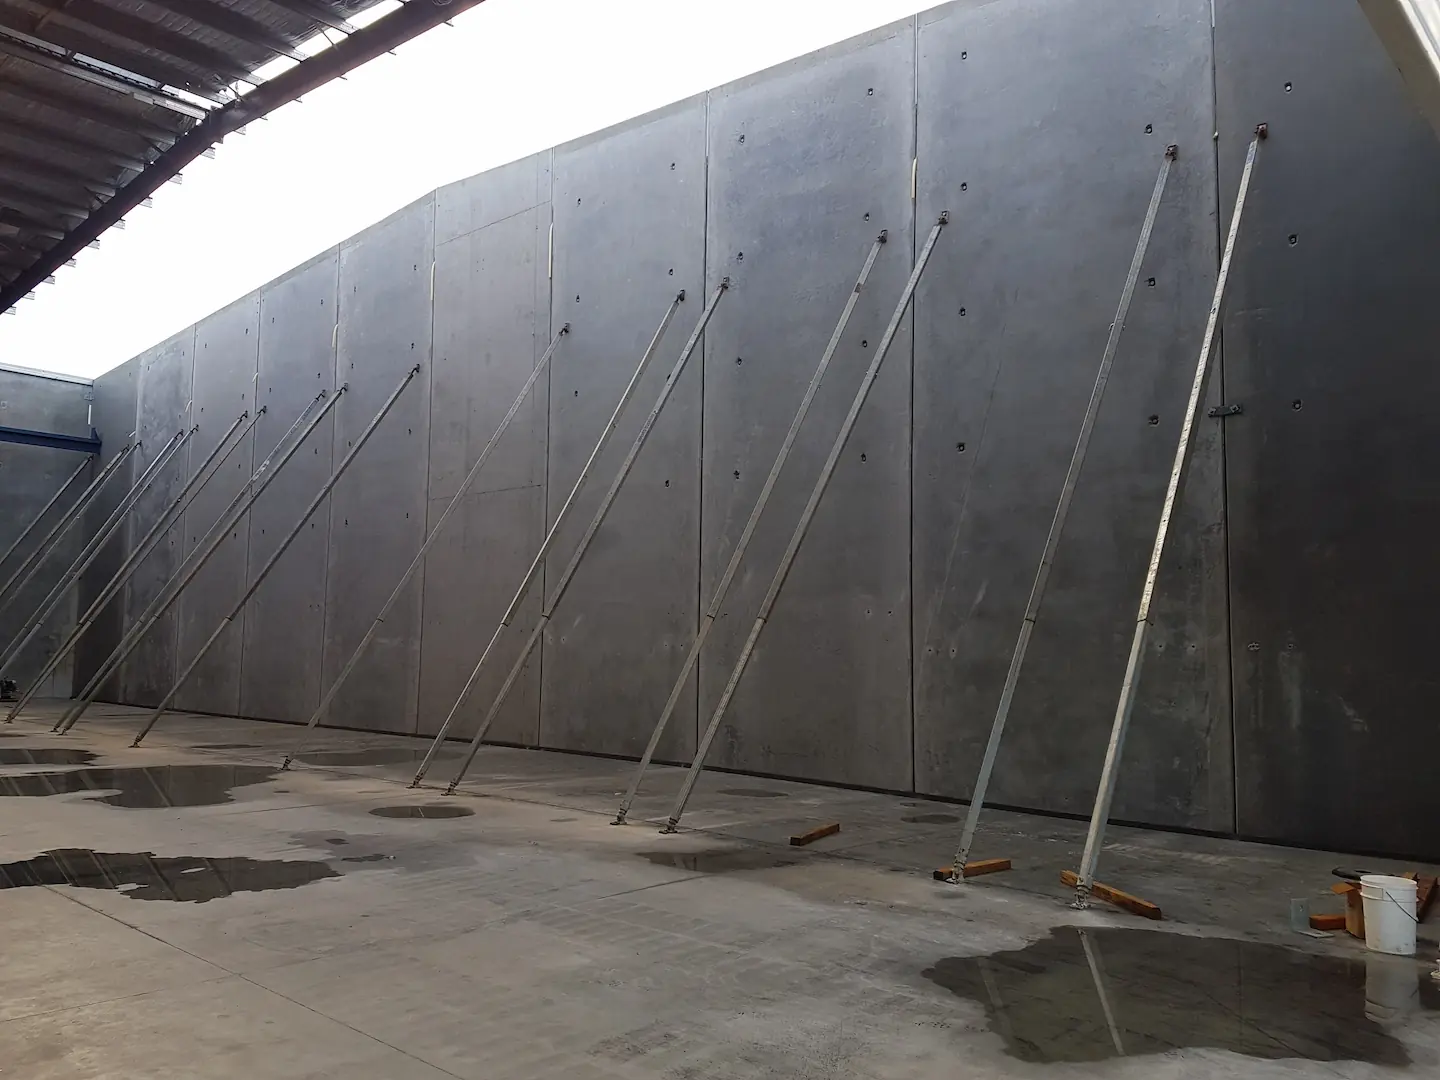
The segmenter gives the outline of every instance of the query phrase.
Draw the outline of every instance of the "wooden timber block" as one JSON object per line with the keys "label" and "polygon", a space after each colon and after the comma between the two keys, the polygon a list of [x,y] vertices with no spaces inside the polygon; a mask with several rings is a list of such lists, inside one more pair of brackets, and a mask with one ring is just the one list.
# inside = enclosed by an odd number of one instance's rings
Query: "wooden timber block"
{"label": "wooden timber block", "polygon": [[1417,882],[1416,920],[1417,924],[1423,922],[1435,900],[1437,891],[1437,877],[1422,875],[1414,871],[1403,873],[1401,877]]}
{"label": "wooden timber block", "polygon": [[[976,861],[965,864],[962,877],[969,878],[997,872],[1008,871],[1013,867],[1010,859],[989,859]],[[952,879],[953,867],[947,866],[932,871],[932,876],[935,880],[948,881]]]}
{"label": "wooden timber block", "polygon": [[1417,907],[1416,912],[1417,922],[1423,922],[1434,906],[1438,896],[1440,896],[1440,880],[1433,876],[1421,876],[1417,878],[1418,884]]}
{"label": "wooden timber block", "polygon": [[1360,892],[1359,884],[1354,882],[1342,882],[1332,887],[1332,891],[1342,894],[1346,902],[1346,931],[1352,936],[1363,940],[1365,936],[1365,924],[1363,902]]}
{"label": "wooden timber block", "polygon": [[[1137,915],[1154,920],[1161,920],[1163,916],[1161,909],[1155,904],[1094,881],[1090,887],[1091,895]],[[1072,871],[1066,870],[1061,873],[1062,883],[1071,888],[1078,887],[1079,881],[1078,875]]]}
{"label": "wooden timber block", "polygon": [[790,846],[804,846],[826,837],[840,833],[840,823],[831,823],[810,830],[804,833],[790,836],[789,840]]}
{"label": "wooden timber block", "polygon": [[1318,914],[1310,914],[1309,919],[1309,924],[1312,929],[1319,931],[1334,931],[1346,929],[1347,915],[1342,913]]}

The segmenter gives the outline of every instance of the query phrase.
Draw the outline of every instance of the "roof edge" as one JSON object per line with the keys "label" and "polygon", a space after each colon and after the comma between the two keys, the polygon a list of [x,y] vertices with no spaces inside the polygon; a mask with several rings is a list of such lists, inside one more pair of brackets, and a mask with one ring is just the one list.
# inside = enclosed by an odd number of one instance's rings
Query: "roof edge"
{"label": "roof edge", "polygon": [[45,252],[0,292],[0,315],[9,310],[208,149],[247,124],[312,91],[425,32],[484,2],[480,0],[409,0],[399,8],[351,34],[343,40],[254,88],[251,92],[214,110],[183,134],[140,173]]}

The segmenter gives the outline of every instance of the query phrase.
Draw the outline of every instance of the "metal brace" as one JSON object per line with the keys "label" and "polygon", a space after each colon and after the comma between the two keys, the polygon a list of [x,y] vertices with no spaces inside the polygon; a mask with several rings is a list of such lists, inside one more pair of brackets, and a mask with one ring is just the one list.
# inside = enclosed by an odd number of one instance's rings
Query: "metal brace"
{"label": "metal brace", "polygon": [[1209,409],[1207,415],[1212,418],[1218,418],[1222,419],[1227,417],[1243,415],[1243,405],[1239,404],[1227,405],[1216,406]]}

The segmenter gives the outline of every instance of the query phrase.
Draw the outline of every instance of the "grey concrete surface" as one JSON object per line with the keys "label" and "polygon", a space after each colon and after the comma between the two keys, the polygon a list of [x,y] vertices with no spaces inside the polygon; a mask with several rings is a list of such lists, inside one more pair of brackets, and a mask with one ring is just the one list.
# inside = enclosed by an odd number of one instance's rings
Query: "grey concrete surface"
{"label": "grey concrete surface", "polygon": [[[23,1080],[147,1077],[589,1078],[928,1077],[1267,1078],[1425,1076],[1440,1068],[1440,993],[1420,961],[1377,962],[1343,934],[1317,941],[1288,930],[1290,897],[1331,905],[1329,868],[1346,857],[1117,828],[1106,857],[1109,877],[1165,906],[1167,921],[1156,925],[1102,907],[1074,913],[1056,875],[1078,855],[1081,823],[1007,813],[986,820],[984,854],[1013,856],[1016,870],[958,887],[931,881],[928,869],[949,851],[949,804],[711,772],[702,782],[684,833],[658,835],[666,803],[651,794],[627,828],[608,824],[625,766],[577,754],[489,749],[457,796],[404,789],[417,739],[328,730],[293,773],[274,772],[292,729],[254,721],[180,713],[136,751],[126,744],[143,711],[107,705],[71,737],[47,734],[58,701],[30,708],[0,747],[11,752],[0,769],[0,908],[8,934],[0,981],[0,1043],[7,1075]],[[397,819],[372,815],[377,808],[436,804],[472,812],[455,819]],[[839,820],[842,833],[803,850],[785,846],[790,831]],[[50,850],[63,873],[26,888],[19,865]],[[89,764],[17,764],[20,748],[33,755],[81,749],[96,756]],[[62,790],[65,773],[96,773],[95,789],[41,796],[33,777]],[[656,791],[672,787],[681,770],[659,767]],[[1423,927],[1423,951],[1437,950],[1434,923]]]}
{"label": "grey concrete surface", "polygon": [[[135,358],[99,376],[92,385],[93,405],[91,419],[102,440],[101,467],[123,447],[136,425],[140,360]],[[93,628],[77,644],[70,661],[73,676],[60,684],[56,691],[58,696],[86,683],[106,657],[123,630],[126,600],[123,589],[99,614]],[[111,579],[129,553],[132,535],[128,524],[80,579],[76,613],[86,611]],[[106,698],[117,699],[123,695],[120,673],[101,687]],[[87,531],[92,535],[103,525],[104,513],[97,507],[86,522]],[[112,510],[119,496],[110,496],[103,505]],[[129,476],[134,474],[128,469],[122,469]]]}
{"label": "grey concrete surface", "polygon": [[[0,553],[9,549],[82,462],[85,455],[71,451],[0,442]],[[0,370],[0,426],[88,437],[91,387],[84,383]],[[90,536],[94,534],[129,487],[128,475],[114,477],[78,521],[59,538],[28,585],[12,594],[0,620],[0,649],[29,629],[36,613]],[[5,676],[28,686],[53,650],[74,627],[81,584],[73,589],[45,623],[40,635],[8,666]],[[123,446],[129,428],[117,435],[112,431],[102,459],[75,482],[25,542],[0,567],[0,583],[8,581],[85,490],[98,469]],[[52,693],[67,693],[72,675],[69,661],[47,680]],[[108,544],[92,569],[123,555],[123,537],[117,536]]]}
{"label": "grey concrete surface", "polygon": [[[1440,211],[1434,201],[1406,195],[1440,185],[1440,148],[1356,5],[1270,0],[1265,4],[1216,3],[1221,190],[1234,189],[1248,129],[1261,120],[1286,134],[1266,148],[1254,188],[1254,218],[1237,261],[1234,298],[1224,327],[1227,396],[1245,405],[1244,421],[1227,424],[1236,746],[1241,761],[1236,796],[1239,826],[1251,835],[1354,845],[1381,833],[1399,851],[1428,850],[1440,802],[1426,763],[1440,759],[1440,730],[1421,721],[1432,695],[1430,618],[1412,602],[1436,588],[1426,549],[1437,515],[1423,478],[1435,468],[1424,402],[1440,388],[1428,343],[1440,329],[1440,314],[1413,291],[1434,279],[1431,254],[1440,240]],[[1348,63],[1332,67],[1323,58],[1362,40]]]}
{"label": "grey concrete surface", "polygon": [[[906,22],[722,88],[711,94],[709,248],[710,278],[731,274],[736,294],[718,314],[707,344],[702,598],[708,604],[876,234],[890,234],[760,524],[700,663],[700,722],[708,723],[795,526],[911,270],[914,255],[908,173],[914,160],[914,32]],[[722,766],[897,789],[912,787],[909,668],[909,496],[911,345],[908,319],[902,325],[717,737],[712,760]],[[816,183],[813,169],[843,160]],[[804,143],[795,141],[797,116],[804,116]]]}
{"label": "grey concrete surface", "polygon": [[[472,731],[613,472],[707,294],[728,273],[734,283],[686,375],[492,734],[500,742],[615,755],[638,755],[873,234],[891,236],[659,757],[688,757],[698,711],[707,714],[914,252],[916,234],[944,209],[953,217],[905,325],[818,514],[713,754],[717,764],[767,774],[960,798],[970,792],[1032,573],[1165,144],[1180,148],[997,766],[994,794],[1003,806],[1085,813],[1094,792],[1148,550],[1244,145],[1257,121],[1270,123],[1206,406],[1240,403],[1242,416],[1203,417],[1156,596],[1155,624],[1115,806],[1122,821],[1438,858],[1429,671],[1425,542],[1435,515],[1424,420],[1434,330],[1429,268],[1440,153],[1353,0],[1216,0],[1187,0],[961,0],[437,191],[259,292],[263,392],[288,406],[264,431],[273,440],[328,375],[352,383],[324,450],[311,446],[256,512],[246,557],[226,557],[191,609],[231,595],[274,531],[286,529],[410,362],[426,369],[244,618],[243,646],[229,642],[188,707],[299,720],[349,656],[552,333],[568,320],[575,331],[331,714],[334,724],[405,733],[437,730],[674,290],[691,294],[595,477],[455,731]],[[200,348],[225,313],[141,357],[137,412],[145,432],[223,380]],[[176,670],[176,626],[157,627],[114,696],[139,704],[163,692]],[[174,553],[167,545],[129,590],[132,616]]]}
{"label": "grey concrete surface", "polygon": [[[136,476],[180,426],[190,421],[194,387],[193,326],[141,355],[138,375],[136,432],[143,447],[132,460]],[[147,632],[121,668],[121,680],[126,702],[155,705],[171,687],[177,674],[179,614],[173,605]],[[125,587],[125,631],[135,624],[180,568],[187,551],[210,525],[187,515],[169,528],[150,554],[143,559]],[[183,486],[189,459],[188,446],[175,458],[137,504],[130,523],[130,536],[137,541],[158,519]]]}
{"label": "grey concrete surface", "polygon": [[[350,387],[335,412],[332,463],[336,468],[411,366],[419,363],[422,369],[331,495],[326,586],[323,682],[330,685],[424,539],[426,527],[426,484],[432,320],[434,195],[421,199],[340,246],[336,380]],[[419,675],[421,582],[414,581],[369,653],[367,663],[347,685],[332,707],[347,724],[385,730],[414,732]],[[289,529],[309,500],[291,508]]]}
{"label": "grey concrete surface", "polygon": [[[198,323],[195,332],[192,418],[199,428],[187,449],[190,465],[184,477],[193,477],[238,415],[255,409],[260,335],[260,294],[256,291]],[[248,584],[246,571],[253,518],[249,513],[237,522],[177,603],[178,637],[177,666],[183,672],[237,602]],[[202,659],[175,698],[177,707],[232,715],[240,709],[242,661],[247,611],[242,610]],[[245,485],[259,462],[253,459],[253,440],[247,436],[193,499],[185,512],[185,557],[190,557],[220,514]]]}
{"label": "grey concrete surface", "polygon": [[[328,499],[255,595],[245,611],[240,713],[298,723],[308,718],[321,693],[329,530]],[[263,289],[260,297],[259,391],[266,410],[250,439],[255,465],[265,460],[298,418],[324,407],[314,399],[320,391],[335,391],[338,253],[332,250]],[[332,472],[334,414],[326,417],[293,459],[256,501],[250,513],[248,572],[252,584],[303,508]]]}
{"label": "grey concrete surface", "polygon": [[[922,219],[951,208],[958,219],[917,299],[915,483],[915,662],[917,791],[968,798],[984,748],[1037,566],[1166,145],[1179,148],[1014,703],[989,796],[997,802],[1088,814],[1104,754],[1145,570],[1214,284],[1217,252],[1209,0],[1166,0],[1137,17],[1129,0],[1082,8],[1025,0],[920,16],[920,134],[918,204]],[[1220,423],[1203,420],[1175,529],[1115,810],[1118,817],[1217,831],[1233,827]]]}
{"label": "grey concrete surface", "polygon": [[[562,525],[541,585],[549,594],[567,565],[705,307],[716,282],[706,268],[707,163],[706,152],[707,101],[701,96],[556,149],[554,160],[555,281],[552,323],[571,322],[573,331],[552,363],[547,518],[552,524],[677,291],[687,293],[616,431]],[[640,756],[696,630],[700,530],[703,352],[697,347],[544,635],[541,745]],[[682,703],[661,751],[668,758],[694,752],[693,696]],[[507,671],[524,638],[517,632],[497,668]],[[744,301],[738,289],[722,300],[720,309]]]}
{"label": "grey concrete surface", "polygon": [[[431,402],[427,528],[433,530],[550,342],[550,156],[547,152],[436,192],[434,388]],[[550,368],[544,372],[433,547],[425,565],[419,710],[419,732],[433,734],[444,721],[545,536]],[[539,741],[539,663],[529,665],[493,726],[494,738],[531,745]],[[479,723],[505,676],[504,664],[490,664],[461,715],[462,731]],[[527,635],[539,613],[540,593],[536,587],[518,610],[514,633]]]}

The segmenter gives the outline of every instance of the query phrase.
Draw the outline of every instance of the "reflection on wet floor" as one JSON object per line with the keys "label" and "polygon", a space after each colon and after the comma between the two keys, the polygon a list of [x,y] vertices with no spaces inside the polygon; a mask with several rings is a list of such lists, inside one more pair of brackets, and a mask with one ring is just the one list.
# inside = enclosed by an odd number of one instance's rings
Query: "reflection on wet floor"
{"label": "reflection on wet floor", "polygon": [[441,804],[405,805],[379,807],[368,811],[371,815],[389,818],[418,818],[433,819],[467,817],[475,814],[472,808],[451,803]]}
{"label": "reflection on wet floor", "polygon": [[84,765],[96,760],[97,755],[87,751],[72,748],[56,747],[38,748],[22,747],[8,748],[0,748],[0,765]]}
{"label": "reflection on wet floor", "polygon": [[[319,766],[358,766],[418,763],[424,760],[429,748],[378,747],[365,749],[314,751],[298,754],[296,761]],[[458,748],[442,748],[436,757],[453,756],[459,752]]]}
{"label": "reflection on wet floor", "polygon": [[756,798],[781,798],[788,797],[787,793],[770,789],[746,788],[735,788],[719,789],[718,794],[732,796]]}
{"label": "reflection on wet floor", "polygon": [[1189,1046],[1221,1049],[1262,1059],[1357,1060],[1386,1065],[1408,1065],[1408,1052],[1391,1030],[1416,1011],[1440,1009],[1440,988],[1414,960],[1388,957],[1331,958],[1261,943],[1129,929],[1059,927],[1046,938],[1022,949],[981,957],[945,958],[923,972],[924,978],[983,1006],[1010,1054],[1028,1062],[1088,1062],[1117,1057],[1161,1054]]}
{"label": "reflection on wet floor", "polygon": [[641,857],[656,865],[705,873],[718,873],[775,868],[793,865],[800,860],[796,857],[776,852],[746,849],[717,849],[694,852],[654,851],[636,853]]}
{"label": "reflection on wet floor", "polygon": [[256,892],[295,888],[340,874],[322,861],[255,860],[246,858],[158,857],[150,852],[120,853],[97,852],[87,849],[57,849],[25,861],[0,865],[0,889],[64,885],[82,888],[122,891],[128,898],[201,903],[240,892]]}
{"label": "reflection on wet floor", "polygon": [[0,796],[19,797],[37,797],[91,791],[116,792],[96,801],[109,805],[130,808],[156,808],[218,805],[233,801],[230,793],[235,788],[263,783],[274,778],[278,770],[273,767],[220,764],[83,769],[0,776]]}

